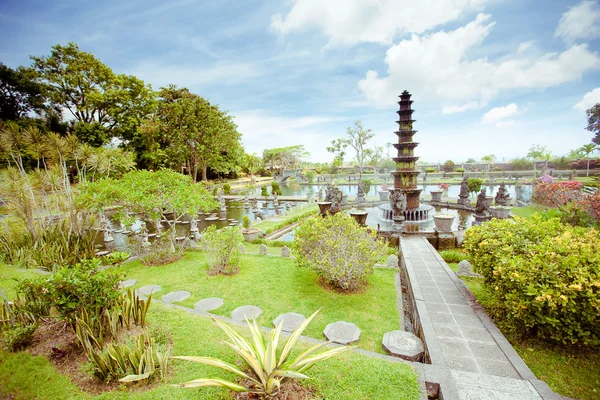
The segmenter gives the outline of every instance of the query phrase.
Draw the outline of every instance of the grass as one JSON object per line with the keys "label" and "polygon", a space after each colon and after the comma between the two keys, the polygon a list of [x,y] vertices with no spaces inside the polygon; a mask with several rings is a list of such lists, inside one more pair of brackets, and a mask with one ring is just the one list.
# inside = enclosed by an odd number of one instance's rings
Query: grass
{"label": "grass", "polygon": [[[595,400],[600,398],[600,361],[600,352],[556,345],[536,339],[525,339],[503,327],[500,319],[494,316],[496,301],[491,294],[483,285],[483,279],[474,277],[461,277],[469,289],[494,319],[500,329],[537,378],[543,380],[556,392],[562,395],[575,398]],[[458,263],[448,264],[453,271],[458,271]]]}
{"label": "grass", "polygon": [[5,263],[0,262],[0,289],[4,289],[7,297],[9,300],[15,296],[14,287],[17,284],[16,279],[33,278],[41,276],[40,274],[32,270],[26,270],[17,268],[11,265],[3,264]]}
{"label": "grass", "polygon": [[377,269],[370,278],[368,288],[362,293],[346,295],[325,289],[317,283],[318,277],[312,270],[296,268],[294,260],[278,257],[268,257],[256,255],[243,255],[240,264],[240,272],[234,276],[210,276],[206,274],[207,264],[203,253],[195,251],[188,251],[183,259],[169,265],[153,267],[143,266],[138,260],[122,266],[128,278],[137,280],[136,287],[152,284],[161,285],[161,291],[157,293],[157,297],[162,296],[172,291],[187,290],[192,295],[180,304],[191,308],[199,300],[210,297],[219,297],[224,299],[224,305],[212,312],[216,314],[229,316],[232,310],[243,305],[254,305],[260,307],[263,312],[259,319],[259,323],[264,326],[272,326],[272,322],[278,315],[289,312],[297,312],[308,316],[318,309],[322,310],[305,333],[309,336],[323,339],[323,331],[327,324],[338,321],[345,321],[354,323],[363,331],[357,345],[362,348],[383,353],[381,341],[384,333],[398,328],[399,317],[396,305],[395,270]]}
{"label": "grass", "polygon": [[[82,392],[64,376],[59,373],[46,358],[32,356],[25,352],[15,353],[0,352],[0,398],[29,399],[200,399],[212,400],[233,398],[223,389],[211,388],[185,389],[171,386],[194,379],[209,377],[232,379],[232,375],[219,369],[199,364],[177,360],[172,361],[169,375],[166,380],[146,391],[142,391],[135,386],[129,390],[124,386],[115,391],[96,396]],[[328,359],[307,372],[313,379],[303,382],[314,388],[321,399],[351,400],[360,399],[418,399],[420,391],[414,371],[409,364],[397,363],[371,358],[349,351],[338,358]],[[173,343],[172,355],[214,356],[229,362],[235,362],[236,358],[230,348],[222,343],[223,334],[209,318],[174,309],[167,309],[162,305],[155,302],[150,309],[148,317],[149,324],[161,330],[163,336],[168,335]],[[248,335],[247,329],[239,328],[243,335]]]}
{"label": "grass", "polygon": [[532,204],[522,207],[514,207],[510,210],[513,214],[520,217],[529,218],[538,213],[540,213],[548,209],[548,207],[538,204]]}

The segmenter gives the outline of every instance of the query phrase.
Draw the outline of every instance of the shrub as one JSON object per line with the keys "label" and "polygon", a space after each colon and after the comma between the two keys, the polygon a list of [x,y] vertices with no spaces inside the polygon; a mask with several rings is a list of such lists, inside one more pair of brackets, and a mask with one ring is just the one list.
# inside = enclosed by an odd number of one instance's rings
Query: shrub
{"label": "shrub", "polygon": [[370,179],[362,179],[362,181],[364,184],[364,190],[365,194],[368,194],[371,188],[372,182]]}
{"label": "shrub", "polygon": [[266,186],[262,186],[261,189],[261,196],[264,197],[268,197],[268,190]]}
{"label": "shrub", "polygon": [[282,195],[282,190],[279,183],[277,182],[272,182],[271,185],[271,194],[274,195],[278,195],[278,196]]}
{"label": "shrub", "polygon": [[476,271],[483,275],[485,284],[490,290],[503,316],[514,330],[558,342],[600,346],[600,233],[596,230],[564,225],[557,218],[545,219],[541,216],[534,216],[529,219],[516,218],[512,220],[494,219],[481,226],[473,227],[466,232],[465,246]]}
{"label": "shrub", "polygon": [[467,181],[469,193],[476,193],[480,191],[483,183],[483,180],[478,178],[468,178]]}
{"label": "shrub", "polygon": [[433,173],[437,171],[435,168],[431,167],[426,167],[425,170],[426,173]]}
{"label": "shrub", "polygon": [[244,240],[238,227],[226,227],[218,229],[213,225],[203,231],[204,238],[200,244],[201,249],[206,252],[211,270],[214,273],[229,275],[235,273],[240,256],[238,244]]}
{"label": "shrub", "polygon": [[249,229],[251,225],[251,221],[249,217],[246,215],[245,214],[242,218],[242,225],[244,229]]}
{"label": "shrub", "polygon": [[441,169],[446,172],[452,172],[456,170],[456,166],[454,162],[451,160],[447,160],[443,165]]}
{"label": "shrub", "polygon": [[440,256],[444,259],[445,262],[450,263],[458,263],[467,258],[467,256],[464,252],[457,250],[454,249],[450,250],[444,250],[439,252]]}
{"label": "shrub", "polygon": [[212,195],[215,196],[219,195],[218,194],[218,187],[214,187],[212,191]]}
{"label": "shrub", "polygon": [[[270,335],[266,337],[256,321],[247,321],[253,340],[249,342],[235,330],[218,320],[213,319],[229,338],[230,342],[225,342],[247,363],[247,368],[241,370],[238,366],[210,357],[176,356],[172,358],[196,362],[220,368],[238,376],[244,385],[220,379],[197,379],[180,385],[181,387],[192,388],[208,386],[214,386],[223,387],[236,392],[247,392],[256,394],[259,399],[271,399],[278,395],[281,385],[290,379],[304,379],[309,378],[304,373],[317,363],[349,350],[351,347],[339,347],[315,354],[323,345],[317,345],[302,353],[294,361],[288,360],[300,336],[317,313],[316,311],[292,333],[283,346],[278,346],[283,325],[283,320],[278,324],[276,328],[271,330]],[[278,356],[278,348],[282,349]]]}
{"label": "shrub", "polygon": [[456,168],[455,171],[458,172],[464,173],[465,172],[465,168],[459,167],[460,168]]}
{"label": "shrub", "polygon": [[306,171],[305,175],[308,181],[308,183],[313,183],[314,181],[315,175],[316,177],[316,172],[312,170],[307,170],[309,171]]}
{"label": "shrub", "polygon": [[62,319],[73,325],[77,316],[84,310],[93,315],[100,315],[113,304],[121,295],[119,284],[122,278],[120,274],[111,269],[99,270],[100,260],[87,260],[70,267],[63,267],[58,270],[45,281],[45,288],[51,303],[56,309]]}
{"label": "shrub", "polygon": [[375,239],[375,236],[359,226],[353,218],[345,213],[336,213],[335,215],[324,218],[318,217],[310,217],[298,226],[292,246],[295,253],[298,266],[311,268],[329,284],[342,290],[355,290],[366,284],[368,278],[373,272],[373,268],[379,257],[385,254],[385,245]]}
{"label": "shrub", "polygon": [[231,193],[231,186],[227,183],[226,182],[223,186],[223,191],[225,195],[230,195]]}
{"label": "shrub", "polygon": [[21,349],[27,345],[32,341],[34,333],[38,326],[37,324],[18,324],[3,330],[1,338],[2,345],[6,350],[13,351],[17,351]]}
{"label": "shrub", "polygon": [[134,254],[138,255],[143,265],[152,266],[164,265],[172,263],[182,258],[186,249],[190,247],[190,242],[188,238],[186,238],[182,241],[176,241],[171,230],[170,230],[163,233],[152,242],[150,246],[144,246],[142,242],[142,238],[136,236],[129,241]]}

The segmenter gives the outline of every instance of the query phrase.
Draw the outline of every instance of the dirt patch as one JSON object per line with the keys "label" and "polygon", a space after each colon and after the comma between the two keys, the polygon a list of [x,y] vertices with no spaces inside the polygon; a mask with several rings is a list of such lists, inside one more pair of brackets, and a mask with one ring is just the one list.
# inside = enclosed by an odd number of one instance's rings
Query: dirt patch
{"label": "dirt patch", "polygon": [[[316,397],[313,389],[302,385],[296,381],[288,381],[283,384],[277,396],[273,397],[273,400],[296,400],[315,399]],[[258,399],[259,398],[256,394],[242,393],[236,393],[233,399],[240,400]],[[245,381],[241,383],[243,386],[250,387],[251,381]]]}
{"label": "dirt patch", "polygon": [[229,272],[227,269],[216,267],[218,268],[212,267],[206,270],[207,275],[212,276],[224,275],[225,276],[231,276],[236,275],[240,271],[239,267],[235,266],[234,268],[233,266]]}
{"label": "dirt patch", "polygon": [[343,295],[351,295],[364,293],[368,289],[368,284],[365,284],[355,289],[348,290],[344,290],[332,284],[328,281],[322,277],[318,277],[317,283],[322,287],[328,291]]}

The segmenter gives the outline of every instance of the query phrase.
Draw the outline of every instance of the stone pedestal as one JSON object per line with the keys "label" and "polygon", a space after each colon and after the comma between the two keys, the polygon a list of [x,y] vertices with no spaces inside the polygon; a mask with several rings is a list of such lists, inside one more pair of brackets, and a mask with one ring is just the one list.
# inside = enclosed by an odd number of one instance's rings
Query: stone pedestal
{"label": "stone pedestal", "polygon": [[456,239],[454,235],[450,232],[439,232],[440,231],[436,232],[438,248],[437,250],[444,250],[456,248]]}
{"label": "stone pedestal", "polygon": [[459,200],[458,198],[457,204],[459,204],[465,206],[470,206],[470,202],[468,196],[460,196],[459,194]]}
{"label": "stone pedestal", "polygon": [[489,221],[491,218],[492,217],[488,214],[474,214],[475,221],[473,221],[473,225],[476,226],[476,225],[480,225],[484,222]]}
{"label": "stone pedestal", "polygon": [[442,198],[443,191],[439,190],[435,190],[437,191],[430,191],[431,197],[432,195],[431,201],[434,202],[441,202]]}

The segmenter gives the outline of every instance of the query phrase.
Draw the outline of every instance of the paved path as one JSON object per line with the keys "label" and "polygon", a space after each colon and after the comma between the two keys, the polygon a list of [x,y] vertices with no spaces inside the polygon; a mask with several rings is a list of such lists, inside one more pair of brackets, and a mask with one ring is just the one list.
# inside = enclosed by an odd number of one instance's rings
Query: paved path
{"label": "paved path", "polygon": [[534,375],[468,291],[462,282],[447,265],[425,238],[421,237],[401,238],[402,262],[403,268],[409,279],[413,294],[415,319],[419,320],[422,331],[420,336],[424,339],[432,366],[439,366],[451,372],[450,380],[457,391],[457,398],[472,399],[480,398],[487,399],[507,398],[500,383],[513,384],[507,391],[515,398],[528,399],[553,398],[553,394],[534,389],[537,385],[543,388],[544,384],[536,379]]}

